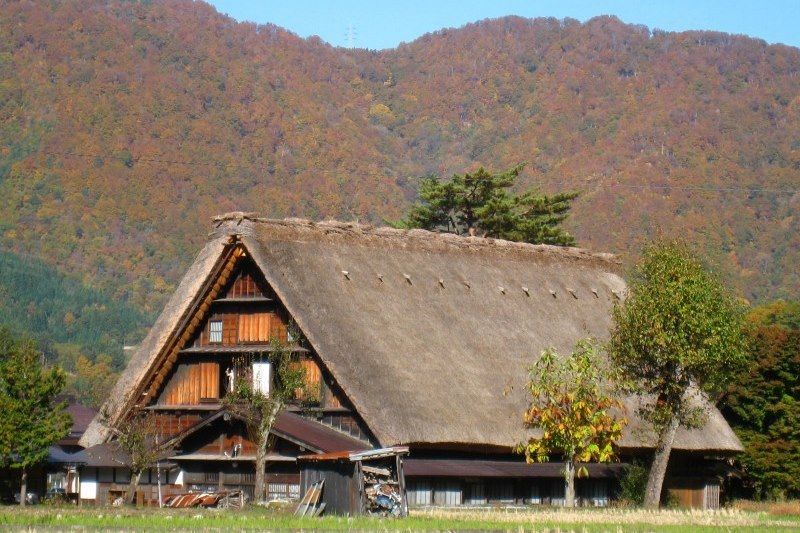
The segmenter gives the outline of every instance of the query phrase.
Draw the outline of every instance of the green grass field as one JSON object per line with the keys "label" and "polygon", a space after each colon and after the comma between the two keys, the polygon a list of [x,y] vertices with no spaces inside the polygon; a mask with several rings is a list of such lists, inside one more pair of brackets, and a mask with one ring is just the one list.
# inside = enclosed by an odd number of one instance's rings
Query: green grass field
{"label": "green grass field", "polygon": [[348,518],[344,517],[296,518],[281,510],[251,508],[244,511],[192,509],[182,510],[154,509],[50,507],[38,506],[22,510],[15,507],[0,507],[0,529],[35,531],[72,531],[85,529],[115,531],[142,530],[167,530],[171,531],[200,530],[210,531],[275,530],[435,531],[493,530],[498,531],[532,531],[554,533],[635,532],[720,531],[800,531],[800,515],[778,515],[763,511],[746,511],[735,509],[711,512],[665,510],[652,512],[642,510],[608,509],[563,510],[559,509],[491,509],[414,511],[408,519]]}

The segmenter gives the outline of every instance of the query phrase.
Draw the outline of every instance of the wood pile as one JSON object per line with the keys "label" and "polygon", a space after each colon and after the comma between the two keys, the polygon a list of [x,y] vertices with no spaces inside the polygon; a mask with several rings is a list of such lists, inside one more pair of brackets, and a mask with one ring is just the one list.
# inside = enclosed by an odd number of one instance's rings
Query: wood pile
{"label": "wood pile", "polygon": [[367,514],[382,516],[400,516],[402,512],[402,497],[399,483],[391,469],[362,465],[364,483],[365,505]]}
{"label": "wood pile", "polygon": [[184,508],[197,507],[210,508],[214,507],[219,508],[226,508],[239,509],[243,507],[246,502],[246,497],[242,491],[236,490],[230,491],[212,491],[181,494],[168,497],[164,503],[165,507],[176,508]]}

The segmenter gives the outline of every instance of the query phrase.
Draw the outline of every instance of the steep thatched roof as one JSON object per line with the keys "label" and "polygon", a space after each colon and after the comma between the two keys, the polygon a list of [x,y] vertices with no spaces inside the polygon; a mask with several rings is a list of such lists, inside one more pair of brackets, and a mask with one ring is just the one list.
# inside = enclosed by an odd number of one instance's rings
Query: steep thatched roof
{"label": "steep thatched roof", "polygon": [[[126,401],[131,400],[132,391],[140,384],[156,359],[161,353],[165,345],[175,333],[204,284],[208,281],[209,274],[218,262],[228,238],[215,238],[206,244],[196,258],[146,337],[134,352],[125,370],[118,380],[109,398],[101,412],[113,417],[120,411]],[[79,441],[82,446],[89,447],[103,442],[108,434],[108,430],[96,416]]]}
{"label": "steep thatched roof", "polygon": [[[188,304],[193,296],[187,292],[202,282],[193,279],[210,267],[209,246],[218,248],[233,235],[239,239],[379,441],[381,445],[420,443],[441,443],[510,446],[524,438],[520,416],[526,404],[523,388],[527,368],[546,346],[567,352],[578,339],[589,336],[605,338],[611,325],[610,309],[625,287],[614,257],[582,250],[440,234],[419,230],[399,230],[333,222],[315,223],[299,220],[265,220],[242,215],[218,218],[218,227],[157,324],[172,325],[178,301]],[[709,406],[711,415],[704,429],[690,431],[680,430],[675,449],[733,451],[742,446],[717,410]],[[163,332],[151,332],[122,380],[133,383],[153,350]],[[627,447],[652,447],[652,438],[630,429],[621,444]],[[635,399],[628,399],[633,429],[641,424],[635,417]]]}

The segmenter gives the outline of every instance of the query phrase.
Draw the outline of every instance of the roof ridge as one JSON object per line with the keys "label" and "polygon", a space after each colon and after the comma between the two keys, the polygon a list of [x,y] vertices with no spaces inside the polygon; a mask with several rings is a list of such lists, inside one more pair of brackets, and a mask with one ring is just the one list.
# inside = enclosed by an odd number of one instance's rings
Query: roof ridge
{"label": "roof ridge", "polygon": [[313,221],[309,219],[294,217],[279,219],[258,216],[255,212],[234,211],[212,217],[215,229],[235,222],[235,226],[255,224],[269,226],[322,230],[327,233],[339,232],[402,239],[410,239],[433,242],[468,248],[508,248],[538,253],[545,252],[557,255],[595,259],[614,264],[620,264],[620,260],[613,253],[595,252],[585,248],[526,243],[488,237],[464,236],[443,232],[431,231],[423,229],[401,229],[384,226],[377,226],[356,222],[347,222],[331,219],[320,221]]}

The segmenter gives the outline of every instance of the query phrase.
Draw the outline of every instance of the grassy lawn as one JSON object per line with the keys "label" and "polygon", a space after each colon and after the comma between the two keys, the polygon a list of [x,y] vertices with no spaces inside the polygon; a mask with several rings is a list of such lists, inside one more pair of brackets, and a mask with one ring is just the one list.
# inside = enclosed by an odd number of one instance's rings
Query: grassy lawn
{"label": "grassy lawn", "polygon": [[315,530],[427,531],[484,530],[507,531],[533,531],[555,533],[694,531],[800,531],[800,516],[777,514],[764,510],[749,511],[734,509],[712,512],[665,510],[654,512],[630,509],[587,509],[570,511],[559,509],[490,509],[413,511],[411,517],[403,520],[341,517],[297,518],[282,510],[250,508],[244,511],[189,509],[185,510],[150,509],[53,507],[37,506],[21,510],[15,507],[0,507],[0,529],[36,531],[93,529],[118,531],[133,530],[208,530],[212,531],[243,530]]}

